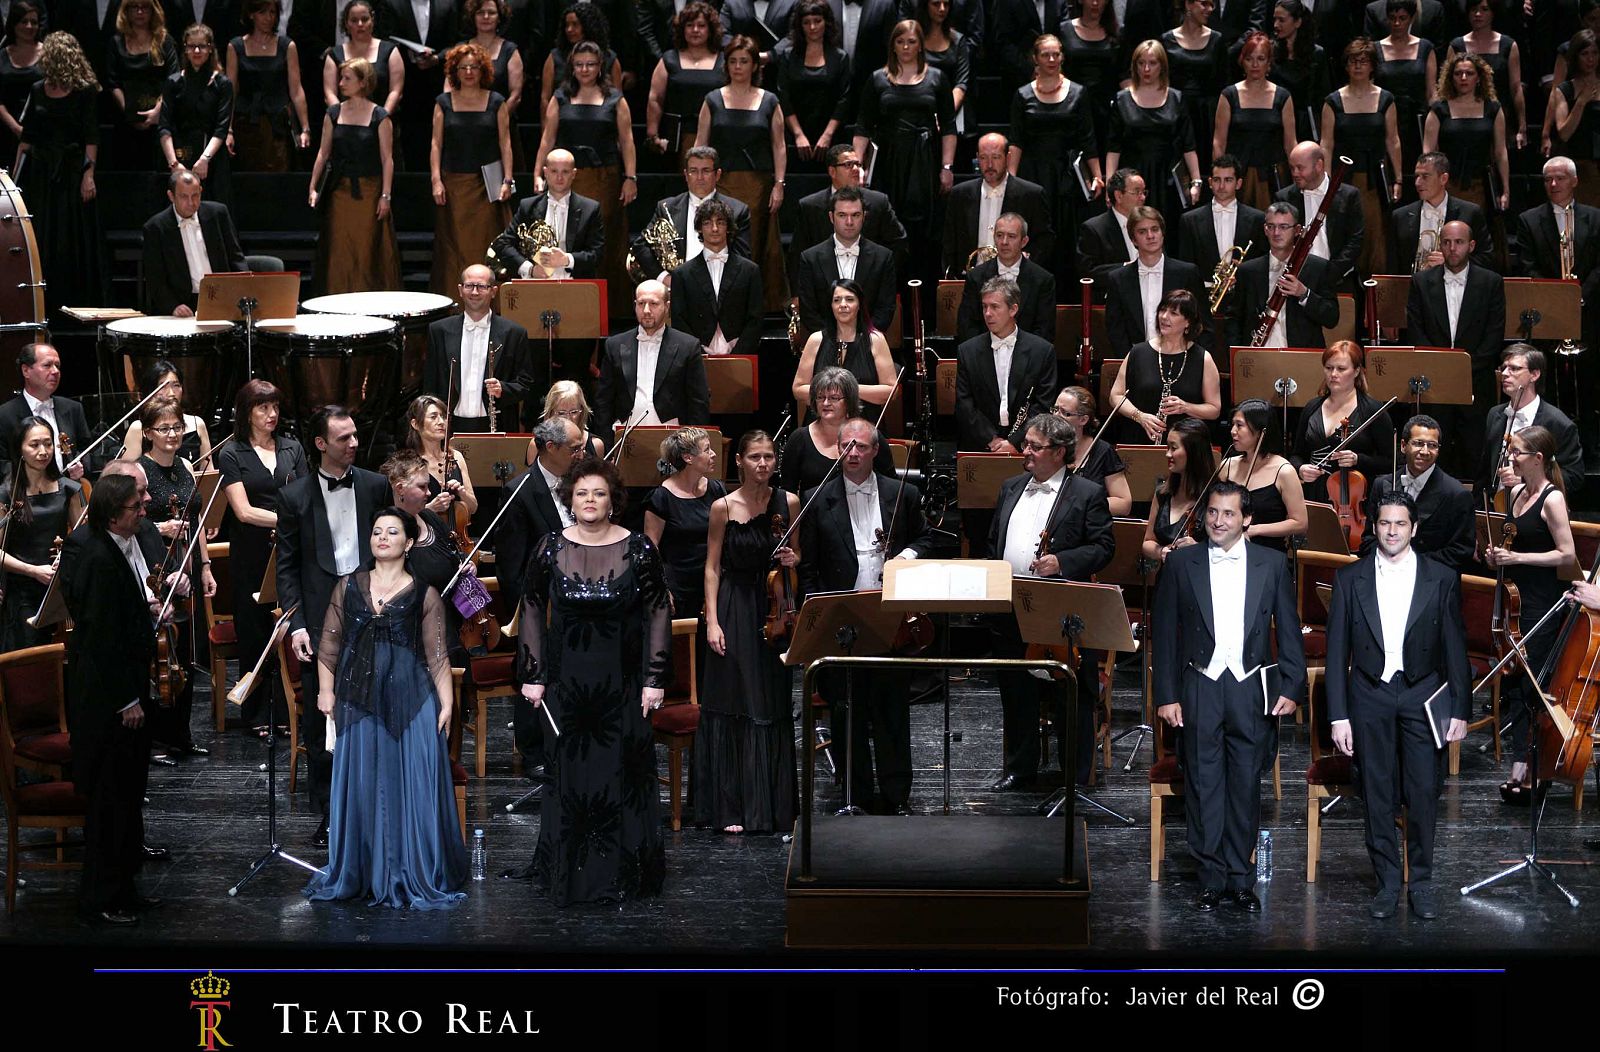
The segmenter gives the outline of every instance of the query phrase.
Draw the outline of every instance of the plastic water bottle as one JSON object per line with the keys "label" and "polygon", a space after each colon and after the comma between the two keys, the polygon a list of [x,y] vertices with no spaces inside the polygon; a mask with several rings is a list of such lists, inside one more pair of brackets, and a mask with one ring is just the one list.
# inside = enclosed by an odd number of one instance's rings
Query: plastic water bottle
{"label": "plastic water bottle", "polygon": [[1263,829],[1259,831],[1256,852],[1256,877],[1258,881],[1269,881],[1272,874],[1272,835],[1269,830]]}
{"label": "plastic water bottle", "polygon": [[470,858],[471,879],[475,881],[482,881],[486,879],[487,859],[485,831],[481,828],[475,828]]}

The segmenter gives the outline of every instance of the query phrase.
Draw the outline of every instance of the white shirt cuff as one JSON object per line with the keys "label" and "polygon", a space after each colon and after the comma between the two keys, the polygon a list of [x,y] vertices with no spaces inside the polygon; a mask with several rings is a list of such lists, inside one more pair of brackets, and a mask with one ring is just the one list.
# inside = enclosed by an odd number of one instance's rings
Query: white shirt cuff
{"label": "white shirt cuff", "polygon": [[533,265],[532,261],[524,261],[520,266],[518,270],[518,275],[520,278],[527,279],[532,277]]}
{"label": "white shirt cuff", "polygon": [[908,546],[900,552],[894,557],[895,559],[914,560],[918,558],[916,551]]}
{"label": "white shirt cuff", "polygon": [[140,701],[136,699],[118,710],[119,713],[125,712],[134,707],[141,705]]}

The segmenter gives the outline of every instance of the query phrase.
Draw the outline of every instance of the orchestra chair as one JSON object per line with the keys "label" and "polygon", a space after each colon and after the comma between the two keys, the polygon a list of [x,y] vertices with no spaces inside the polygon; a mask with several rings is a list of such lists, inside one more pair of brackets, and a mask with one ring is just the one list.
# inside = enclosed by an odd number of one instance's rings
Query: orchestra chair
{"label": "orchestra chair", "polygon": [[686,756],[691,756],[700,715],[697,687],[698,665],[696,651],[698,635],[698,617],[672,619],[672,675],[662,706],[650,713],[654,742],[665,747],[668,754],[668,773],[664,776],[658,775],[657,781],[668,788],[673,832],[681,830],[682,820],[684,761]]}
{"label": "orchestra chair", "polygon": [[454,666],[452,672],[453,695],[452,710],[448,725],[448,754],[459,828],[463,843],[470,847],[466,818],[466,797],[469,778],[467,770],[460,760],[463,725],[463,690],[465,670]]}
{"label": "orchestra chair", "polygon": [[[1357,561],[1359,556],[1304,549],[1295,552],[1298,569],[1297,615],[1300,620],[1307,673],[1308,686],[1323,675],[1325,666],[1328,609],[1318,589],[1331,589],[1338,569]],[[1297,710],[1297,723],[1303,720],[1303,711]]]}
{"label": "orchestra chair", "polygon": [[[289,719],[289,794],[291,798],[296,790],[300,756],[305,755],[307,759],[309,778],[309,756],[300,736],[301,707],[304,699],[300,676],[301,663],[293,651],[290,637],[286,634],[277,647],[280,678],[285,696]],[[281,610],[274,610],[274,620],[282,616]]]}
{"label": "orchestra chair", "polygon": [[[1359,795],[1351,758],[1339,752],[1333,742],[1331,723],[1327,713],[1326,676],[1311,681],[1307,696],[1308,719],[1312,728],[1310,761],[1305,774],[1307,785],[1307,834],[1306,883],[1315,883],[1322,845],[1322,809],[1326,800]],[[1403,805],[1396,821],[1399,831],[1403,881],[1409,881],[1406,816]]]}
{"label": "orchestra chair", "polygon": [[502,627],[501,638],[486,655],[470,655],[462,690],[463,720],[468,707],[473,713],[471,728],[475,738],[474,751],[474,769],[478,778],[485,778],[488,735],[487,716],[489,699],[498,697],[513,698],[519,694],[520,686],[516,680],[515,645],[504,642],[509,639],[514,641],[514,612],[506,608],[506,601],[499,588],[497,576],[479,579],[491,597],[491,611]]}
{"label": "orchestra chair", "polygon": [[[60,779],[22,784],[18,778],[19,758],[15,750],[11,729],[16,719],[31,720],[26,710],[33,706],[22,698],[22,691],[0,690],[0,758],[0,800],[4,803],[7,824],[6,895],[7,913],[14,913],[20,851],[54,848],[57,855],[54,862],[31,862],[27,865],[43,868],[81,868],[81,863],[64,861],[65,830],[86,825],[88,800],[77,793],[72,781]],[[54,665],[58,682],[65,649],[59,643],[4,655],[8,660],[40,651],[56,651],[50,655],[34,655],[35,659],[47,656]],[[54,829],[55,840],[25,845],[19,844],[19,829]],[[48,670],[51,665],[47,662],[32,667]]]}
{"label": "orchestra chair", "polygon": [[6,712],[0,730],[17,768],[48,779],[66,779],[72,754],[67,721],[64,685],[65,646],[54,643],[0,654],[0,699],[5,702]]}
{"label": "orchestra chair", "polygon": [[[1481,679],[1499,659],[1491,629],[1496,579],[1464,574],[1460,578],[1463,622],[1467,636],[1468,659],[1474,684]],[[1490,713],[1468,721],[1468,733],[1488,727],[1491,734],[1496,764],[1500,762],[1502,751],[1501,686],[1506,670],[1501,670],[1490,682]],[[1460,770],[1461,741],[1449,743],[1448,773],[1455,776]],[[1508,581],[1506,587],[1511,594],[1516,595],[1516,586]]]}
{"label": "orchestra chair", "polygon": [[238,656],[237,630],[232,609],[233,595],[229,543],[208,543],[207,549],[217,586],[216,595],[203,598],[209,654],[215,729],[219,732],[225,730],[227,698],[227,660]]}
{"label": "orchestra chair", "polygon": [[1154,734],[1154,759],[1148,773],[1150,797],[1150,881],[1158,881],[1166,847],[1166,833],[1164,823],[1165,801],[1170,798],[1181,797],[1184,791],[1184,779],[1176,749],[1176,731],[1164,721],[1156,718]]}

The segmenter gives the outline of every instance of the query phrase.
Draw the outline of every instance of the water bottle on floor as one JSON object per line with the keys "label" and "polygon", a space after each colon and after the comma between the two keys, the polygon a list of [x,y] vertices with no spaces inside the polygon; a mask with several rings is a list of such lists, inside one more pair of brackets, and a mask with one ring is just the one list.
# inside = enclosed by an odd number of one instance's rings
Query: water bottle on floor
{"label": "water bottle on floor", "polygon": [[475,881],[483,881],[486,877],[487,863],[485,831],[481,828],[475,828],[470,857],[471,879]]}
{"label": "water bottle on floor", "polygon": [[1256,881],[1269,881],[1272,873],[1272,835],[1269,830],[1263,829],[1259,831],[1256,852]]}

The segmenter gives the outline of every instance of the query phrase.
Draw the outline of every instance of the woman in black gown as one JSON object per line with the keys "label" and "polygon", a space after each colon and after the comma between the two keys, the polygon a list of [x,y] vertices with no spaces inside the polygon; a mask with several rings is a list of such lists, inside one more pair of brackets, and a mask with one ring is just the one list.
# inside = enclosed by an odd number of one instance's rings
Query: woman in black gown
{"label": "woman in black gown", "polygon": [[[542,133],[535,162],[535,173],[542,173],[545,159],[552,149],[562,148],[573,154],[577,170],[572,191],[596,201],[600,206],[604,245],[598,276],[607,280],[613,316],[626,313],[627,291],[631,286],[625,268],[627,245],[626,207],[634,201],[637,191],[637,165],[629,106],[604,69],[600,46],[588,41],[576,45],[570,54],[568,74],[546,107]],[[535,190],[543,190],[543,175],[535,175]]]}
{"label": "woman in black gown", "polygon": [[[237,96],[228,148],[236,153],[239,171],[286,172],[290,167],[290,145],[293,141],[302,151],[310,146],[310,132],[297,45],[285,34],[278,34],[280,0],[245,0],[243,15],[250,32],[231,40],[226,56],[226,74],[236,87]],[[298,123],[298,132],[291,124],[291,114]]]}
{"label": "woman in black gown", "polygon": [[611,84],[626,86],[621,65],[610,44],[610,20],[598,5],[590,0],[577,0],[565,8],[561,16],[560,42],[554,46],[546,57],[541,70],[540,113],[544,113],[557,87],[566,79],[569,59],[572,48],[581,41],[592,41],[600,47],[603,57],[603,65],[610,71]]}
{"label": "woman in black gown", "polygon": [[782,311],[788,303],[788,291],[782,259],[778,214],[783,202],[787,167],[787,148],[784,135],[784,113],[776,94],[759,87],[759,50],[750,38],[739,36],[730,41],[723,50],[727,85],[707,93],[699,110],[695,145],[715,147],[724,173],[717,190],[745,204],[749,211],[751,258],[762,268],[764,307],[769,312]]}
{"label": "woman in black gown", "polygon": [[1394,426],[1379,402],[1367,393],[1363,347],[1354,341],[1340,339],[1323,352],[1324,384],[1318,396],[1301,411],[1290,459],[1298,471],[1307,500],[1329,503],[1330,470],[1316,467],[1341,441],[1338,435],[1342,422],[1347,421],[1352,432],[1377,415],[1329,464],[1328,468],[1353,468],[1365,477],[1370,488],[1379,475],[1391,473],[1395,464]]}
{"label": "woman in black gown", "polygon": [[[1493,221],[1496,244],[1505,244],[1502,215],[1509,209],[1510,168],[1505,133],[1505,114],[1495,96],[1491,73],[1479,57],[1466,53],[1453,58],[1440,73],[1437,98],[1429,108],[1423,131],[1423,152],[1443,152],[1450,161],[1450,194],[1477,204]],[[1491,192],[1491,176],[1498,180],[1497,194]]]}
{"label": "woman in black gown", "polygon": [[1316,134],[1316,121],[1312,111],[1316,101],[1325,98],[1331,88],[1326,54],[1323,48],[1315,43],[1316,21],[1301,0],[1277,0],[1272,11],[1272,23],[1275,40],[1271,79],[1288,90],[1294,101],[1294,128],[1297,141],[1313,140]]}
{"label": "woman in black gown", "polygon": [[1265,33],[1251,32],[1244,37],[1238,60],[1245,79],[1223,88],[1215,113],[1212,148],[1214,156],[1231,155],[1241,164],[1238,200],[1264,211],[1282,181],[1288,156],[1295,146],[1295,122],[1292,115],[1297,102],[1286,88],[1271,81],[1272,45]]}
{"label": "woman in black gown", "polygon": [[[1075,231],[1092,207],[1092,198],[1101,195],[1104,184],[1094,120],[1089,117],[1093,102],[1085,86],[1067,79],[1062,73],[1063,49],[1061,40],[1051,33],[1039,36],[1033,47],[1034,79],[1018,88],[1011,98],[1008,163],[1010,173],[1042,185],[1052,214],[1054,230]],[[1077,272],[1074,238],[1057,237],[1055,259],[1038,261],[1058,275],[1058,288],[1066,288]],[[1089,173],[1087,199],[1071,167],[1080,157]]]}
{"label": "woman in black gown", "polygon": [[1093,394],[1083,387],[1067,386],[1057,396],[1051,411],[1068,422],[1075,434],[1075,459],[1069,466],[1073,475],[1101,485],[1105,490],[1112,516],[1124,516],[1131,513],[1134,501],[1127,479],[1126,466],[1113,444],[1102,438],[1096,438],[1101,422],[1097,419],[1098,406]]}
{"label": "woman in black gown", "polygon": [[[1568,77],[1551,92],[1549,103],[1551,132],[1551,155],[1571,157],[1578,170],[1578,202],[1594,207],[1600,200],[1600,41],[1593,30],[1585,29],[1575,34],[1568,46]],[[1454,60],[1450,64],[1452,69],[1459,68]]]}
{"label": "woman in black gown", "polygon": [[348,59],[359,58],[367,60],[373,68],[375,82],[369,97],[391,115],[397,112],[404,89],[404,65],[397,43],[374,36],[375,22],[371,0],[347,0],[341,12],[341,24],[347,37],[346,42],[330,48],[323,56],[323,90],[325,106],[331,106],[346,97],[339,88],[340,68]]}
{"label": "woman in black gown", "polygon": [[1162,34],[1160,41],[1168,57],[1170,84],[1181,93],[1189,117],[1197,152],[1203,170],[1208,170],[1212,159],[1213,125],[1218,99],[1227,78],[1227,51],[1222,35],[1207,25],[1215,6],[1210,0],[1183,0],[1184,17],[1179,26]]}
{"label": "woman in black gown", "polygon": [[825,170],[825,157],[842,125],[848,125],[856,103],[850,92],[850,61],[840,46],[841,31],[826,0],[802,0],[794,9],[791,34],[773,48],[770,61],[777,71],[777,93],[792,141],[791,170],[814,172]]}
{"label": "woman in black gown", "polygon": [[[1372,82],[1377,49],[1367,38],[1359,38],[1345,47],[1344,58],[1348,84],[1328,95],[1321,110],[1322,142],[1328,157],[1349,156],[1354,163],[1346,178],[1362,192],[1365,234],[1357,263],[1357,273],[1364,275],[1382,272],[1388,239],[1387,210],[1381,206],[1386,192],[1398,203],[1404,181],[1397,129],[1399,120],[1393,94]],[[1385,186],[1382,162],[1387,162],[1390,184]]]}
{"label": "woman in black gown", "polygon": [[523,56],[517,44],[505,36],[510,21],[511,5],[500,0],[467,0],[462,9],[463,28],[468,32],[467,41],[479,45],[490,58],[492,73],[489,86],[505,98],[513,130],[513,155],[515,163],[520,170],[526,161],[521,141],[515,131],[525,94],[525,68]]}
{"label": "woman in black gown", "polygon": [[[648,538],[618,526],[627,494],[616,467],[606,462],[588,458],[573,465],[556,496],[571,508],[576,524],[541,541],[529,565],[520,620],[518,676],[522,695],[536,706],[549,705],[551,718],[562,731],[547,760],[552,783],[543,800],[539,836],[530,874],[558,906],[597,901],[611,902],[660,894],[666,873],[650,712],[663,703],[670,655],[671,605],[660,554]],[[702,721],[695,763],[707,750],[705,713],[709,699],[702,695]]]}
{"label": "woman in black gown", "polygon": [[[272,546],[277,520],[277,496],[282,487],[309,471],[303,449],[295,438],[276,433],[280,418],[280,396],[276,387],[263,380],[250,380],[240,390],[235,401],[233,439],[216,455],[225,499],[228,504],[229,569],[233,586],[232,602],[240,668],[253,668],[265,645],[272,623],[270,608],[256,603],[254,595],[261,585]],[[280,695],[270,686],[265,692],[258,688],[243,703],[243,721],[246,726],[264,733],[268,721],[287,723]],[[268,682],[276,680],[276,662],[267,662]],[[277,697],[275,718],[269,714],[268,699]]]}
{"label": "woman in black gown", "polygon": [[179,52],[159,0],[121,0],[117,16],[117,30],[107,42],[105,88],[109,92],[120,118],[107,142],[108,167],[139,171],[154,168],[160,155],[158,125],[163,83],[179,69]]}
{"label": "woman in black gown", "polygon": [[469,517],[476,513],[479,505],[466,460],[460,449],[448,444],[449,412],[443,400],[431,395],[422,395],[412,400],[405,414],[405,447],[419,454],[427,466],[429,474],[428,485],[430,497],[435,498],[447,493],[450,499],[439,502],[433,509],[442,514],[450,511],[452,502],[460,502]]}
{"label": "woman in black gown", "polygon": [[762,638],[767,608],[766,573],[778,563],[789,568],[798,564],[798,549],[793,545],[777,548],[778,541],[800,510],[798,496],[772,485],[776,457],[771,439],[764,431],[743,434],[738,444],[739,487],[714,504],[709,523],[705,574],[707,661],[691,783],[695,823],[730,833],[788,833],[796,813],[795,760],[789,677],[777,651]]}
{"label": "woman in black gown", "polygon": [[179,70],[163,83],[160,122],[161,145],[168,171],[184,166],[193,172],[204,183],[205,199],[231,205],[231,161],[225,142],[230,132],[235,99],[234,86],[221,69],[211,29],[202,23],[185,29]]}
{"label": "woman in black gown", "polygon": [[[139,378],[137,395],[143,396],[166,384],[157,399],[171,398],[184,405],[185,397],[182,374],[175,364],[165,359],[159,359],[146,366]],[[192,465],[203,459],[209,460],[212,449],[208,426],[197,414],[184,413],[182,419],[184,429],[177,453]],[[144,450],[142,423],[136,419],[129,427],[124,438],[124,446],[119,455],[120,459],[137,460]],[[196,400],[190,400],[190,404],[197,408]],[[213,466],[208,464],[205,469],[209,470]]]}
{"label": "woman in black gown", "polygon": [[1497,32],[1494,27],[1496,11],[1495,0],[1466,0],[1466,15],[1470,31],[1453,39],[1446,54],[1447,59],[1455,54],[1470,52],[1479,56],[1493,72],[1497,98],[1513,111],[1510,127],[1516,150],[1526,149],[1529,139],[1529,123],[1522,72],[1522,53],[1517,40],[1508,33]]}
{"label": "woman in black gown", "polygon": [[[1515,585],[1519,593],[1521,625],[1526,632],[1560,599],[1566,587],[1559,570],[1576,559],[1562,472],[1556,459],[1557,445],[1549,429],[1534,425],[1512,435],[1509,445],[1512,469],[1522,481],[1508,492],[1507,523],[1516,525],[1515,539],[1508,545],[1495,544],[1487,548],[1484,560],[1497,571],[1503,567],[1506,581]],[[1528,763],[1529,718],[1525,697],[1525,675],[1507,677],[1502,694],[1502,714],[1510,723],[1509,752],[1513,760],[1509,780],[1499,788],[1506,803],[1525,807],[1532,801],[1533,776]],[[1523,637],[1529,666],[1537,672],[1543,667],[1559,632],[1555,619],[1538,632]]]}
{"label": "woman in black gown", "polygon": [[860,100],[857,131],[853,144],[858,156],[864,157],[868,141],[877,142],[878,152],[871,184],[889,197],[908,232],[908,262],[914,273],[900,277],[920,277],[930,289],[937,280],[939,254],[935,231],[942,230],[943,196],[953,187],[953,167],[957,143],[953,97],[942,73],[925,61],[921,26],[905,19],[894,26],[887,64],[873,73]]}
{"label": "woman in black gown", "polygon": [[810,335],[803,347],[792,386],[792,393],[800,405],[802,420],[811,406],[811,383],[818,366],[837,366],[849,371],[857,383],[863,410],[874,419],[892,394],[896,371],[885,337],[872,327],[870,319],[863,311],[864,291],[854,280],[841,279],[834,282],[830,296],[832,320],[825,329]]}
{"label": "woman in black gown", "polygon": [[1417,0],[1388,0],[1386,7],[1391,34],[1376,43],[1378,54],[1374,78],[1376,83],[1393,93],[1399,117],[1397,121],[1404,172],[1411,173],[1422,150],[1421,120],[1434,97],[1437,76],[1436,57],[1432,42],[1413,35],[1410,30],[1418,15]]}
{"label": "woman in black gown", "polygon": [[[1113,103],[1105,170],[1113,171],[1132,166],[1144,176],[1147,189],[1147,205],[1161,212],[1168,230],[1176,230],[1183,210],[1198,203],[1203,184],[1188,109],[1180,91],[1168,86],[1168,61],[1165,51],[1157,41],[1145,41],[1134,48],[1130,66],[1132,85],[1121,90]],[[1185,176],[1185,191],[1181,197],[1174,183],[1173,169],[1180,162]]]}
{"label": "woman in black gown", "polygon": [[6,452],[11,479],[23,478],[21,506],[13,510],[12,481],[0,482],[0,509],[14,513],[4,531],[3,551],[0,555],[0,569],[4,569],[4,600],[0,607],[0,651],[7,652],[52,642],[53,627],[34,629],[25,621],[39,610],[55,570],[54,540],[69,536],[84,508],[80,484],[62,476],[56,464],[54,432],[49,423],[29,415],[17,424],[17,447]]}
{"label": "woman in black gown", "polygon": [[1305,533],[1307,516],[1302,485],[1291,464],[1271,449],[1278,444],[1276,436],[1269,434],[1274,428],[1276,418],[1264,400],[1248,399],[1238,405],[1231,418],[1230,431],[1233,448],[1238,455],[1227,461],[1218,473],[1218,478],[1239,483],[1249,490],[1253,509],[1252,520],[1245,533],[1249,541],[1281,551],[1287,550],[1288,538]]}
{"label": "woman in black gown", "polygon": [[1158,487],[1147,522],[1142,547],[1143,557],[1164,562],[1172,550],[1196,543],[1192,527],[1199,520],[1197,511],[1191,514],[1199,497],[1211,480],[1216,467],[1216,458],[1206,426],[1197,420],[1179,420],[1169,432],[1166,439],[1168,475]]}
{"label": "woman in black gown", "polygon": [[[687,150],[694,145],[699,110],[707,94],[726,83],[725,60],[721,50],[722,26],[716,8],[702,0],[690,0],[673,19],[674,48],[663,53],[651,77],[646,123],[647,141],[654,152],[674,156],[674,172],[681,169]],[[669,129],[675,129],[673,140],[663,138],[662,117],[669,117]]]}
{"label": "woman in black gown", "polygon": [[[802,494],[821,484],[836,465],[839,457],[838,434],[844,422],[862,414],[856,377],[848,369],[837,366],[826,366],[811,376],[808,394],[817,417],[808,424],[797,427],[784,443],[778,471],[783,489],[796,494]],[[894,466],[888,442],[880,441],[878,453],[873,466],[875,473],[893,474]]]}
{"label": "woman in black gown", "polygon": [[400,263],[391,206],[394,171],[394,124],[387,111],[370,100],[377,86],[374,66],[363,58],[343,62],[338,76],[342,102],[333,102],[326,111],[318,153],[312,169],[307,203],[322,210],[322,235],[318,242],[316,273],[322,294],[392,290],[400,288]]}
{"label": "woman in black gown", "polygon": [[[505,227],[505,204],[513,193],[509,114],[502,96],[488,88],[490,60],[481,47],[471,43],[454,46],[444,57],[445,75],[453,90],[438,94],[434,108],[430,160],[435,216],[435,237],[429,289],[437,294],[454,296],[464,267],[481,262],[489,245]],[[496,200],[490,200],[485,191],[482,167],[500,161],[504,175]]]}
{"label": "woman in black gown", "polygon": [[41,24],[41,6],[31,0],[14,0],[6,16],[4,27],[6,46],[0,49],[0,158],[9,159],[15,158],[22,131],[21,118],[32,87],[44,77],[38,66],[42,47]]}
{"label": "woman in black gown", "polygon": [[1058,32],[1064,55],[1062,67],[1085,90],[1096,143],[1095,156],[1103,156],[1109,140],[1109,116],[1112,103],[1126,74],[1128,49],[1120,37],[1112,0],[1081,0],[1076,5],[1079,15],[1063,20]]}
{"label": "woman in black gown", "polygon": [[924,34],[924,55],[929,65],[939,70],[952,93],[957,137],[976,137],[976,126],[967,115],[975,112],[969,104],[975,84],[973,48],[970,39],[951,25],[953,8],[951,0],[916,0],[914,16]]}
{"label": "woman in black gown", "polygon": [[51,312],[64,305],[107,303],[106,256],[97,203],[96,166],[99,136],[96,112],[99,83],[73,36],[59,31],[45,38],[38,65],[44,78],[31,88],[15,170],[21,168],[20,188],[31,215],[46,286],[46,305]]}
{"label": "woman in black gown", "polygon": [[716,476],[717,452],[706,430],[696,427],[685,427],[664,439],[661,446],[661,470],[671,472],[648,496],[644,519],[644,532],[661,551],[675,618],[699,617],[703,611],[707,532],[712,505],[726,493],[723,482]]}
{"label": "woman in black gown", "polygon": [[1164,433],[1174,420],[1189,417],[1211,422],[1221,416],[1220,374],[1212,357],[1195,339],[1199,332],[1199,306],[1192,293],[1179,288],[1166,294],[1157,309],[1156,322],[1160,334],[1157,342],[1144,341],[1130,348],[1108,395],[1120,418],[1113,426],[1115,441],[1122,444],[1159,444]]}

